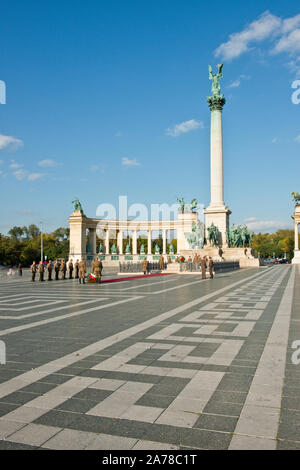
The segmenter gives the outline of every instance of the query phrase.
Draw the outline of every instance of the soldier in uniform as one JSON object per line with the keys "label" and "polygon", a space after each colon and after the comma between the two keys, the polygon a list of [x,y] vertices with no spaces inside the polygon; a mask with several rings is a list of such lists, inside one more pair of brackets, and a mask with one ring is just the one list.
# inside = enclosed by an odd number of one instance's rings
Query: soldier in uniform
{"label": "soldier in uniform", "polygon": [[52,261],[50,259],[47,266],[48,280],[49,281],[53,280],[52,279],[52,269],[53,269],[52,265]]}
{"label": "soldier in uniform", "polygon": [[213,261],[211,257],[209,257],[209,268],[210,278],[213,279],[213,271],[214,265]]}
{"label": "soldier in uniform", "polygon": [[18,265],[19,276],[22,276],[22,265],[20,261]]}
{"label": "soldier in uniform", "polygon": [[34,260],[31,266],[30,265],[31,277],[31,281],[33,282],[35,281],[35,277],[37,269],[36,263]]}
{"label": "soldier in uniform", "polygon": [[73,279],[73,270],[74,268],[72,258],[69,262],[68,266],[69,274],[69,279]]}
{"label": "soldier in uniform", "polygon": [[78,279],[79,275],[79,260],[76,260],[75,265],[75,279]]}
{"label": "soldier in uniform", "polygon": [[159,266],[160,264],[160,270],[163,270],[164,268],[164,259],[163,255],[160,255]]}
{"label": "soldier in uniform", "polygon": [[62,279],[66,279],[66,274],[67,268],[65,260],[62,260],[61,264],[60,269],[62,273]]}
{"label": "soldier in uniform", "polygon": [[58,280],[59,278],[60,265],[57,259],[54,264],[55,280]]}
{"label": "soldier in uniform", "polygon": [[142,268],[145,276],[147,274],[148,268],[148,263],[147,259],[144,259],[142,262]]}
{"label": "soldier in uniform", "polygon": [[201,260],[201,265],[202,279],[206,279],[206,260],[204,256]]}
{"label": "soldier in uniform", "polygon": [[95,258],[97,259],[93,260],[92,266],[92,270],[94,274],[96,277],[96,282],[99,283],[100,283],[101,279],[101,269],[100,262],[99,258]]}
{"label": "soldier in uniform", "polygon": [[85,277],[86,269],[85,259],[84,261],[83,257],[79,263],[79,282],[81,285],[81,281],[82,279],[84,285],[85,281]]}
{"label": "soldier in uniform", "polygon": [[39,280],[41,282],[45,281],[44,280],[43,278],[44,274],[44,266],[42,261],[40,261],[38,266]]}

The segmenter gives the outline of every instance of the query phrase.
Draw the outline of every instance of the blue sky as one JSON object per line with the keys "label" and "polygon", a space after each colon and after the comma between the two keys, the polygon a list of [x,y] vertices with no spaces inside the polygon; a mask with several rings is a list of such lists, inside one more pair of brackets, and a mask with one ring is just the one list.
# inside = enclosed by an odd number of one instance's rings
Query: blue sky
{"label": "blue sky", "polygon": [[207,207],[210,197],[209,134],[210,114],[206,99],[211,87],[208,77],[208,64],[224,63],[222,89],[227,101],[223,111],[225,202],[232,210],[231,223],[246,223],[253,229],[272,232],[279,228],[292,227],[293,207],[290,192],[300,190],[300,104],[292,103],[292,84],[300,79],[300,7],[293,1],[262,0],[249,2],[227,1],[204,2],[199,0],[105,1],[12,1],[1,6],[2,24],[0,34],[0,79],[6,83],[6,104],[0,104],[0,185],[1,207],[0,232],[5,234],[11,226],[43,222],[46,232],[65,225],[75,197],[79,198],[87,215],[94,218],[98,204],[105,203],[118,204],[118,195],[127,195],[129,204],[174,203],[179,195],[189,202],[194,196]]}

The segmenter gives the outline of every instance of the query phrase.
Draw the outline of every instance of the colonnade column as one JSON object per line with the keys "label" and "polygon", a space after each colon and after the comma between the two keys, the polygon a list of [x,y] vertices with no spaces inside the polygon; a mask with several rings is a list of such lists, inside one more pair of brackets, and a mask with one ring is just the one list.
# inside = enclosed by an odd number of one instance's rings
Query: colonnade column
{"label": "colonnade column", "polygon": [[299,250],[299,244],[298,229],[298,222],[295,221],[295,233],[294,231],[295,235],[294,237],[295,239],[295,250]]}
{"label": "colonnade column", "polygon": [[163,254],[166,255],[167,253],[167,231],[165,228],[163,231]]}
{"label": "colonnade column", "polygon": [[109,229],[107,229],[106,232],[105,247],[105,253],[108,254],[109,254]]}
{"label": "colonnade column", "polygon": [[148,230],[148,255],[151,255],[152,253],[152,231],[150,230]]}
{"label": "colonnade column", "polygon": [[96,229],[94,228],[89,228],[88,238],[88,242],[90,246],[91,254],[96,254]]}
{"label": "colonnade column", "polygon": [[121,230],[119,230],[118,235],[118,246],[119,254],[122,255],[123,253],[123,231]]}
{"label": "colonnade column", "polygon": [[133,251],[133,255],[136,255],[137,253],[137,232],[138,231],[134,230],[132,232],[132,237],[133,249],[132,247]]}

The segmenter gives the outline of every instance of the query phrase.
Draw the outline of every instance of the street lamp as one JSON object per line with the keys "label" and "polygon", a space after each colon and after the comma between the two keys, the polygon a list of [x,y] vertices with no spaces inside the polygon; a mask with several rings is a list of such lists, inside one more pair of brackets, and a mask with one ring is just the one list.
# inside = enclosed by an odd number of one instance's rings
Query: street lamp
{"label": "street lamp", "polygon": [[43,224],[44,223],[40,222],[41,230],[41,260],[43,263],[43,256],[44,258],[43,253]]}

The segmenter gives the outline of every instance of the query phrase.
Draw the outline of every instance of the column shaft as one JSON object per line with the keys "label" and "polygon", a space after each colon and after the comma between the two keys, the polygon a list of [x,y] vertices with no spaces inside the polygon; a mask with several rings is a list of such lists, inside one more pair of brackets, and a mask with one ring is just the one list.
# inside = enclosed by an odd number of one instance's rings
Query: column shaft
{"label": "column shaft", "polygon": [[167,232],[164,228],[163,233],[163,254],[166,255],[167,253],[167,238],[166,240],[167,236]]}
{"label": "column shaft", "polygon": [[151,255],[152,253],[152,231],[150,230],[148,230],[148,255]]}
{"label": "column shaft", "polygon": [[137,253],[137,232],[135,229],[132,233],[133,245],[133,255],[136,255]]}
{"label": "column shaft", "polygon": [[107,229],[106,232],[105,247],[105,253],[108,254],[109,254],[109,229]]}
{"label": "column shaft", "polygon": [[222,133],[222,111],[217,109],[211,111],[211,201],[210,206],[224,206],[223,181],[223,156]]}

